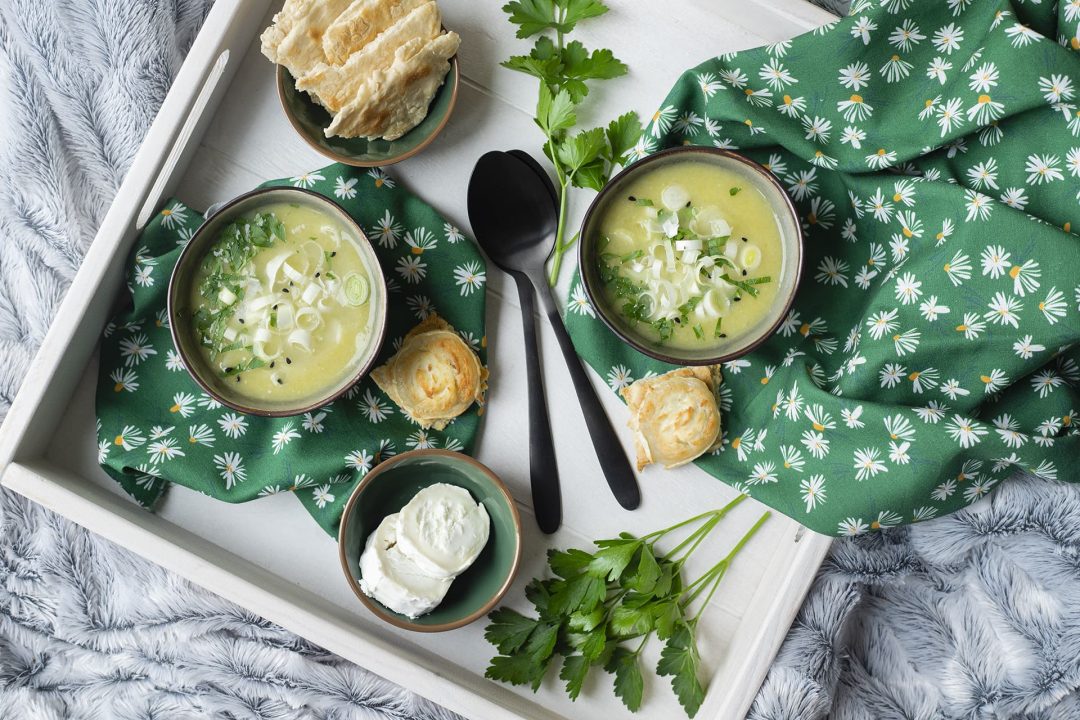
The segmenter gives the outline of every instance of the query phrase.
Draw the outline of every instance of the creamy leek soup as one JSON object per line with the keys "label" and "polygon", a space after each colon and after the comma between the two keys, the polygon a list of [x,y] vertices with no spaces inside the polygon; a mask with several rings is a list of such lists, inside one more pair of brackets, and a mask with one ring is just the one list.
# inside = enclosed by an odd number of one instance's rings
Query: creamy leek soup
{"label": "creamy leek soup", "polygon": [[373,342],[374,314],[370,306],[372,277],[360,253],[354,232],[318,209],[300,204],[274,203],[239,218],[225,227],[199,267],[192,289],[192,317],[199,348],[220,383],[227,383],[230,394],[260,400],[295,402],[331,391],[356,370],[357,362]]}
{"label": "creamy leek soup", "polygon": [[642,174],[620,188],[620,197],[612,199],[598,225],[600,274],[607,302],[639,335],[660,345],[678,349],[703,349],[724,344],[753,329],[765,318],[777,296],[783,258],[779,223],[765,196],[743,174],[713,164],[691,160],[666,164]]}

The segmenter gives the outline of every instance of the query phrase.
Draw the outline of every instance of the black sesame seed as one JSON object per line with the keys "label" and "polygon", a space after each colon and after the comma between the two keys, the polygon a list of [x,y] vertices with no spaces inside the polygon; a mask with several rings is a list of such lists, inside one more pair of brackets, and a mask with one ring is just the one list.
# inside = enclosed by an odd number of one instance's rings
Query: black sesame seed
{"label": "black sesame seed", "polygon": [[749,273],[745,269],[741,271],[741,273],[744,277],[745,276]]}
{"label": "black sesame seed", "polygon": [[746,237],[742,237],[741,240],[744,242],[748,242],[747,238]]}
{"label": "black sesame seed", "polygon": [[316,272],[315,275],[316,278],[320,277],[321,273],[322,272]]}
{"label": "black sesame seed", "polygon": [[291,358],[286,357],[286,362],[287,364],[291,364],[292,363]]}
{"label": "black sesame seed", "polygon": [[270,365],[269,366],[271,369],[275,367],[276,361],[271,361]]}
{"label": "black sesame seed", "polygon": [[336,257],[336,251],[332,251],[331,253],[331,257]]}
{"label": "black sesame seed", "polygon": [[232,372],[231,371],[234,369],[230,366],[228,366],[224,368],[224,372],[227,374]]}
{"label": "black sesame seed", "polygon": [[636,202],[636,197],[632,195],[630,195],[629,197],[628,195],[628,200],[631,202]]}
{"label": "black sesame seed", "polygon": [[283,288],[282,291],[284,293],[290,293],[290,292],[289,288]]}
{"label": "black sesame seed", "polygon": [[727,334],[725,333],[721,333],[720,337],[722,338],[726,338],[727,336]]}
{"label": "black sesame seed", "polygon": [[283,380],[281,378],[277,378],[277,384],[281,385],[283,384]]}
{"label": "black sesame seed", "polygon": [[241,318],[237,321],[241,324],[245,324],[245,320],[242,318]]}
{"label": "black sesame seed", "polygon": [[241,380],[241,378],[238,374],[236,377],[236,381],[238,384]]}
{"label": "black sesame seed", "polygon": [[741,296],[737,296],[733,298],[735,302],[741,301]]}
{"label": "black sesame seed", "polygon": [[687,208],[691,207],[691,201],[688,200],[685,205],[686,209]]}

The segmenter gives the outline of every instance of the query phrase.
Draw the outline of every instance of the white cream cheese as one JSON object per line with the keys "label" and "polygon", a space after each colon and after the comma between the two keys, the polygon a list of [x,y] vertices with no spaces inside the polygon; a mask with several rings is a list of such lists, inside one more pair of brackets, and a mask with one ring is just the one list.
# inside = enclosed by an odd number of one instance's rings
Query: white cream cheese
{"label": "white cream cheese", "polygon": [[440,604],[452,582],[453,577],[434,577],[420,569],[411,559],[401,552],[397,536],[399,514],[393,514],[386,517],[369,537],[359,562],[361,575],[360,586],[363,592],[395,612],[414,618],[429,612]]}
{"label": "white cream cheese", "polygon": [[397,547],[424,572],[434,577],[453,578],[471,566],[487,543],[490,529],[490,520],[484,507],[476,502],[465,488],[438,482],[418,492],[397,516]]}

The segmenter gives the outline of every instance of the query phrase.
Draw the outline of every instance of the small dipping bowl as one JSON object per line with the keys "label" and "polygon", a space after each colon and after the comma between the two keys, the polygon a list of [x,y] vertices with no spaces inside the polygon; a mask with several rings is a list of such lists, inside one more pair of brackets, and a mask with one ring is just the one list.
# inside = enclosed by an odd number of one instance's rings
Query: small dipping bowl
{"label": "small dipping bowl", "polygon": [[[598,315],[611,331],[623,341],[649,357],[674,365],[713,365],[739,357],[752,351],[773,333],[787,314],[794,299],[800,277],[803,255],[802,231],[797,213],[790,199],[776,178],[761,165],[736,153],[712,147],[683,146],[664,150],[646,157],[618,173],[595,198],[585,215],[579,239],[579,268],[585,290]],[[777,294],[767,313],[755,326],[735,337],[698,349],[683,349],[661,345],[635,330],[607,300],[599,271],[600,241],[599,226],[611,203],[625,198],[627,184],[644,174],[668,164],[710,163],[735,173],[744,184],[760,191],[777,219],[782,253],[782,261]]]}
{"label": "small dipping bowl", "polygon": [[[167,295],[167,306],[173,343],[187,371],[200,387],[222,404],[246,414],[274,417],[299,415],[329,404],[362,379],[372,367],[382,346],[387,325],[387,290],[382,269],[370,242],[361,228],[338,204],[316,193],[299,188],[272,187],[258,189],[239,196],[215,209],[197,230],[179,257],[171,275]],[[356,356],[351,367],[338,382],[317,394],[299,401],[285,402],[268,400],[260,401],[232,390],[230,385],[217,377],[203,357],[192,321],[191,289],[201,263],[225,227],[239,217],[252,215],[266,206],[281,203],[297,204],[310,207],[335,219],[344,231],[352,234],[370,277],[370,311],[373,315],[371,342],[365,352]]]}
{"label": "small dipping bowl", "polygon": [[[520,517],[510,493],[500,479],[484,465],[464,454],[440,449],[420,449],[394,456],[377,465],[355,488],[344,509],[338,536],[340,562],[347,581],[359,600],[380,619],[397,627],[418,632],[440,632],[462,627],[482,617],[492,610],[508,590],[518,570],[522,549]],[[444,483],[465,488],[477,502],[483,505],[490,519],[490,533],[488,542],[474,563],[453,581],[442,603],[429,613],[413,619],[390,610],[361,591],[359,560],[368,539],[385,517],[401,510],[418,491],[437,483]]]}
{"label": "small dipping bowl", "polygon": [[294,78],[284,66],[277,66],[277,86],[279,99],[287,119],[303,140],[319,153],[337,162],[359,167],[375,167],[391,165],[417,154],[431,143],[447,124],[457,100],[459,84],[459,70],[457,56],[450,58],[450,70],[429,104],[427,115],[418,125],[401,137],[392,141],[381,139],[326,137],[324,131],[331,123],[332,118],[327,110],[312,99],[308,93],[296,89]]}

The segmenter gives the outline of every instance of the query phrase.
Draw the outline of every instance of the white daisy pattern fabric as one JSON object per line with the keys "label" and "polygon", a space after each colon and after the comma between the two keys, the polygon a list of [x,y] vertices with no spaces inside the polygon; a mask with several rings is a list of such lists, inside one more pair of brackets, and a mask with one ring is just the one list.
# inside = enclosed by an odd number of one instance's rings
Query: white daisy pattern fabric
{"label": "white daisy pattern fabric", "polygon": [[[294,418],[277,419],[243,415],[212,400],[190,378],[174,350],[165,307],[168,278],[183,247],[203,219],[200,213],[177,200],[168,200],[143,233],[128,266],[129,306],[116,315],[103,338],[97,396],[99,462],[141,504],[151,509],[174,482],[228,502],[243,502],[290,489],[327,533],[334,534],[343,506],[356,482],[398,447],[433,447],[470,452],[484,408],[473,407],[444,430],[418,433],[418,427],[368,378],[335,402]],[[486,363],[485,313],[486,271],[484,260],[472,241],[382,171],[370,172],[334,165],[266,185],[306,187],[337,202],[365,229],[388,279],[389,311],[386,340],[378,362],[384,361],[419,319],[436,311],[456,327]]]}
{"label": "white daisy pattern fabric", "polygon": [[[734,440],[697,462],[701,468],[821,533],[849,535],[945,515],[976,501],[1018,470],[1049,479],[1080,454],[1080,236],[1080,38],[1080,13],[1067,3],[905,1],[853,3],[853,16],[790,42],[781,60],[768,47],[721,55],[687,72],[663,102],[663,110],[645,131],[657,149],[681,145],[717,145],[700,127],[724,127],[724,147],[736,147],[775,174],[794,201],[804,229],[804,270],[794,307],[771,339],[751,354],[724,367],[724,434]],[[571,292],[567,322],[579,352],[614,389],[627,379],[668,369],[620,343]]]}

